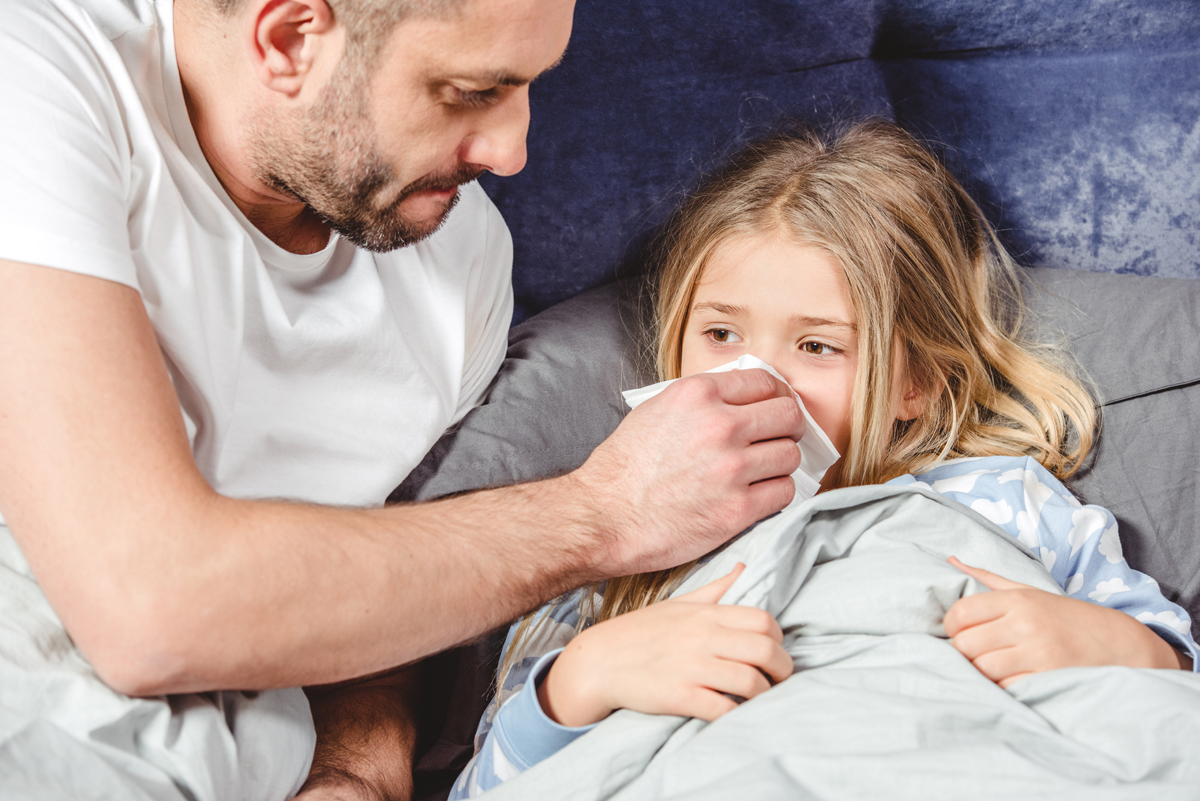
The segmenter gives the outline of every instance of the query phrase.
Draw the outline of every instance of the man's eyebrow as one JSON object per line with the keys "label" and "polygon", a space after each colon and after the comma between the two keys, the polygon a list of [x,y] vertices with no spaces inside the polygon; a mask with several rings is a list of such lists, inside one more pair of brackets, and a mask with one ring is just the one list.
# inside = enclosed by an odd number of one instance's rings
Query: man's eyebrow
{"label": "man's eyebrow", "polygon": [[564,56],[560,56],[556,61],[536,76],[526,77],[503,70],[492,73],[460,74],[448,76],[449,79],[479,84],[485,84],[499,86],[510,86],[519,87],[533,82],[538,77],[560,65]]}

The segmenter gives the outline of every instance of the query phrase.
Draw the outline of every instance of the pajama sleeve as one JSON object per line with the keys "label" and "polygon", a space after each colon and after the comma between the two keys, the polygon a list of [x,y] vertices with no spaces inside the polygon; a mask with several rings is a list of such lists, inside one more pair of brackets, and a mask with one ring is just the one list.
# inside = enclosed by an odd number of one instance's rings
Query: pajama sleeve
{"label": "pajama sleeve", "polygon": [[596,726],[568,727],[554,722],[544,713],[537,696],[537,688],[562,650],[558,648],[538,658],[522,688],[500,706],[482,744],[454,784],[448,801],[474,797],[517,775],[560,750]]}
{"label": "pajama sleeve", "polygon": [[983,459],[957,460],[914,477],[904,476],[893,483],[924,486],[963,503],[1001,527],[1033,552],[1068,596],[1121,611],[1142,622],[1179,651],[1192,655],[1193,669],[1200,672],[1200,648],[1192,638],[1190,617],[1182,607],[1165,599],[1156,580],[1132,568],[1124,559],[1116,519],[1108,510],[1096,505],[1083,505],[1048,471],[1033,458],[987,457]]}
{"label": "pajama sleeve", "polygon": [[[520,620],[511,626],[503,647],[500,663],[504,670],[498,690],[481,719],[475,735],[475,753],[452,787],[450,799],[472,798],[516,775],[556,752],[593,727],[564,727],[549,718],[540,707],[536,690],[565,646],[591,623],[590,613],[583,617],[584,607],[599,608],[603,600],[599,593],[592,593],[589,604],[583,604],[585,590],[576,590],[549,603],[534,614],[520,644],[515,641],[522,624]],[[509,657],[515,645],[521,650],[509,666]]]}

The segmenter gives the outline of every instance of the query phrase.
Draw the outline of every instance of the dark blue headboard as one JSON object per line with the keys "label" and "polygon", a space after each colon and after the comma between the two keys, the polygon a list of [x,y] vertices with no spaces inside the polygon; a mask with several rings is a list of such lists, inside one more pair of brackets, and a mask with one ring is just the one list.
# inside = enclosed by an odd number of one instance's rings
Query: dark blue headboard
{"label": "dark blue headboard", "polygon": [[635,265],[648,232],[666,215],[699,174],[742,142],[784,121],[886,116],[945,147],[946,160],[983,206],[1018,260],[1027,265],[1200,278],[1200,0],[579,0],[571,43],[562,65],[533,84],[528,167],[514,178],[484,180],[515,235],[516,319],[614,278],[619,268]]}

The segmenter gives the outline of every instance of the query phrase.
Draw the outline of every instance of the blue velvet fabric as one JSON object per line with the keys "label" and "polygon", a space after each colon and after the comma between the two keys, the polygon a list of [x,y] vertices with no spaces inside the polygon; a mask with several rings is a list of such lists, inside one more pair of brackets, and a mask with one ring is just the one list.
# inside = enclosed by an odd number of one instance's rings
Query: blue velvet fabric
{"label": "blue velvet fabric", "polygon": [[533,84],[528,167],[516,177],[484,180],[515,234],[516,320],[640,266],[640,252],[649,234],[705,170],[743,143],[785,121],[885,116],[940,144],[953,171],[968,186],[1023,265],[1200,278],[1200,0],[738,0],[640,0],[634,3],[579,0],[572,39],[562,65]]}

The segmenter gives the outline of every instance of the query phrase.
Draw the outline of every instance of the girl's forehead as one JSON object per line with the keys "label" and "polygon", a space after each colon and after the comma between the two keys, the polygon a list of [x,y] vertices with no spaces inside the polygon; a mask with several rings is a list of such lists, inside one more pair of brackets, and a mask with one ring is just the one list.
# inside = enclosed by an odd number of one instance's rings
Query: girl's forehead
{"label": "girl's forehead", "polygon": [[717,245],[707,259],[698,279],[697,290],[742,291],[764,288],[785,292],[789,289],[806,295],[819,291],[848,296],[844,274],[836,259],[825,248],[797,242],[783,235],[742,235],[725,240]]}

